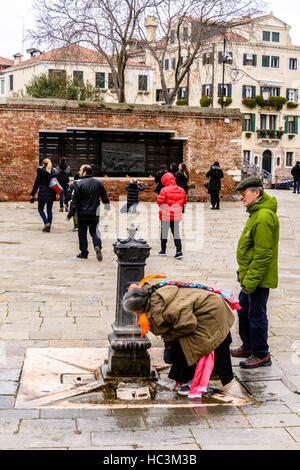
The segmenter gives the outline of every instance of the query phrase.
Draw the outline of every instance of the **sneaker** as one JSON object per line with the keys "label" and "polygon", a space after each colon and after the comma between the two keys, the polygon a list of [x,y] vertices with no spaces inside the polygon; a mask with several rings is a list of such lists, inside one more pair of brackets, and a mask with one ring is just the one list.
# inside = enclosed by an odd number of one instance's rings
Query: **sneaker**
{"label": "sneaker", "polygon": [[162,250],[159,252],[158,251],[158,255],[162,256],[166,256],[166,252]]}
{"label": "sneaker", "polygon": [[183,253],[181,252],[179,252],[175,254],[174,258],[177,259],[182,259],[183,257]]}
{"label": "sneaker", "polygon": [[234,357],[248,358],[249,357],[252,355],[252,350],[245,350],[241,347],[238,348],[233,350],[231,350],[231,356]]}
{"label": "sneaker", "polygon": [[88,257],[88,255],[81,252],[81,254],[80,252],[77,256],[77,258],[83,259],[87,259]]}
{"label": "sneaker", "polygon": [[101,262],[103,259],[102,253],[100,247],[96,246],[95,248],[96,256],[98,261]]}
{"label": "sneaker", "polygon": [[48,234],[51,230],[51,225],[50,224],[46,224],[45,228],[45,232],[48,232]]}
{"label": "sneaker", "polygon": [[72,230],[74,232],[78,232],[78,226],[74,226]]}
{"label": "sneaker", "polygon": [[258,358],[256,357],[252,354],[248,359],[239,363],[240,367],[244,369],[251,369],[255,368],[262,367],[270,366],[272,363],[271,359],[270,354],[269,354],[263,358]]}
{"label": "sneaker", "polygon": [[186,384],[184,385],[182,385],[178,391],[177,389],[177,393],[180,395],[184,396],[188,396],[190,391],[190,386]]}

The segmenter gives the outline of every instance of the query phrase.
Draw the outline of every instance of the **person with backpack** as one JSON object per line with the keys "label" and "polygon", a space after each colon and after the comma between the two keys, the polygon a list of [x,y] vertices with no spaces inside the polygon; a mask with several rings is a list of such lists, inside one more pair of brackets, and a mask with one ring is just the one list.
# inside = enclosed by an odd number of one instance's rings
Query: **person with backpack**
{"label": "person with backpack", "polygon": [[135,214],[136,212],[136,208],[139,203],[139,192],[144,190],[144,186],[136,179],[130,179],[129,183],[126,185],[125,189],[127,192],[127,202],[120,210],[121,213],[130,212],[128,213]]}
{"label": "person with backpack", "polygon": [[70,178],[71,174],[71,170],[70,165],[68,165],[66,160],[63,156],[59,162],[59,166],[57,170],[57,179],[64,191],[60,193],[60,212],[63,212],[64,208],[67,213],[68,209],[68,191]]}

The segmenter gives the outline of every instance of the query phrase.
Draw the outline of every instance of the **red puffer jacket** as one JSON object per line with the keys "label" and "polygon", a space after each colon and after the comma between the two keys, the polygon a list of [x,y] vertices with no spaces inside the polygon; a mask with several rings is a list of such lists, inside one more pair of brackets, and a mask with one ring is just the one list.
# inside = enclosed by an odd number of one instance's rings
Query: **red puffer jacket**
{"label": "red puffer jacket", "polygon": [[161,181],[164,186],[159,195],[157,199],[157,203],[160,207],[160,211],[159,216],[160,220],[167,221],[180,221],[182,218],[182,209],[187,200],[186,194],[183,188],[179,187],[176,183],[175,176],[171,173],[165,173],[162,178]]}

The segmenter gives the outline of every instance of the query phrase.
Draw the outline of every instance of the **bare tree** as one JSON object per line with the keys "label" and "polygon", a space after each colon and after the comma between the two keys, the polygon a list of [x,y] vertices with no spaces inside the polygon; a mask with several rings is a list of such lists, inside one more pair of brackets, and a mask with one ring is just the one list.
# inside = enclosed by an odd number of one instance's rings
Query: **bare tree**
{"label": "bare tree", "polygon": [[125,71],[129,56],[129,49],[135,33],[139,19],[147,9],[160,4],[160,0],[35,0],[34,7],[36,14],[36,29],[29,32],[30,37],[39,45],[44,45],[52,47],[60,47],[72,44],[82,44],[99,52],[99,59],[104,57],[111,69],[113,84],[119,102],[125,102]]}
{"label": "bare tree", "polygon": [[[242,25],[250,22],[252,17],[261,13],[265,5],[259,0],[164,0],[163,4],[156,5],[152,10],[154,15],[152,24],[157,26],[157,33],[150,35],[138,22],[140,39],[138,43],[140,54],[147,53],[153,58],[159,71],[162,97],[166,104],[173,104],[180,87],[184,82],[189,87],[191,67],[209,45],[209,41],[218,36],[226,37],[229,32],[233,32]],[[170,80],[170,69],[174,73]],[[170,64],[170,54],[173,58]],[[172,80],[172,88],[169,87]]]}

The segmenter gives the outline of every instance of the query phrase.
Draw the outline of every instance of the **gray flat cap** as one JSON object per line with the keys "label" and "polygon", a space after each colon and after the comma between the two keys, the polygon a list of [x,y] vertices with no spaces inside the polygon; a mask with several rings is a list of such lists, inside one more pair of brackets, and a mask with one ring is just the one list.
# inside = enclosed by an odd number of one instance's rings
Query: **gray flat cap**
{"label": "gray flat cap", "polygon": [[243,180],[242,180],[236,188],[236,191],[240,191],[244,190],[249,187],[263,187],[263,183],[261,179],[259,177],[253,176],[251,176],[247,178]]}

